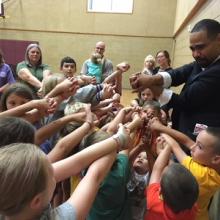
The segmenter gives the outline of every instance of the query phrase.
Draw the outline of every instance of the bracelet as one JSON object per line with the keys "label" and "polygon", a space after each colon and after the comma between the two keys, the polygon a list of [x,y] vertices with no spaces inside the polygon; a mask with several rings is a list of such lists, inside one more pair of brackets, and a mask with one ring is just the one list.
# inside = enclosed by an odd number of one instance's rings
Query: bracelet
{"label": "bracelet", "polygon": [[113,140],[115,140],[115,141],[117,145],[117,151],[118,153],[121,149],[121,145],[118,137],[114,136],[112,136]]}

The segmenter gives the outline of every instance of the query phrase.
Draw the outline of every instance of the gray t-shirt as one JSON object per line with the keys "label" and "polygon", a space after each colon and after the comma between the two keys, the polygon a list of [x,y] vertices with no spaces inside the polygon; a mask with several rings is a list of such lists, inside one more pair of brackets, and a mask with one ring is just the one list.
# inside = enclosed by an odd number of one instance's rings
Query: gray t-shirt
{"label": "gray t-shirt", "polygon": [[[76,220],[76,212],[73,206],[67,202],[64,203],[58,207],[54,209],[51,208],[51,206],[48,207],[39,218],[39,220]],[[5,220],[5,217],[1,215],[0,216],[0,220]]]}

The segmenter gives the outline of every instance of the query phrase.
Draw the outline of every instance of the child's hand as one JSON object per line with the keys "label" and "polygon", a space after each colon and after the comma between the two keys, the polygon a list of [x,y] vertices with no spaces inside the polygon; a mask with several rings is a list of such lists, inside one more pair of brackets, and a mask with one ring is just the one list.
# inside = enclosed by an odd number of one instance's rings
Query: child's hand
{"label": "child's hand", "polygon": [[114,93],[115,86],[113,86],[109,84],[107,84],[105,83],[103,87],[102,94],[102,100],[104,100],[112,97]]}
{"label": "child's hand", "polygon": [[122,71],[120,72],[125,72],[129,70],[130,66],[127,62],[123,62],[118,64],[117,63],[116,69]]}
{"label": "child's hand", "polygon": [[120,103],[120,96],[121,98],[120,94],[116,93],[115,93],[112,98],[113,102],[117,102]]}
{"label": "child's hand", "polygon": [[70,77],[64,80],[64,81],[57,85],[58,89],[59,90],[62,97],[62,99],[66,99],[70,96],[74,95],[79,87],[78,82],[78,80],[77,79],[73,77]]}
{"label": "child's hand", "polygon": [[153,117],[155,118],[150,119],[148,124],[150,129],[153,130],[158,130],[162,125],[158,118],[157,117]]}
{"label": "child's hand", "polygon": [[35,100],[34,100],[36,107],[38,110],[41,116],[42,117],[43,117],[49,114],[54,113],[54,111],[55,111],[57,107],[57,103],[54,98],[43,98],[45,99]]}
{"label": "child's hand", "polygon": [[165,147],[166,145],[165,138],[164,140],[163,136],[159,136],[156,140],[156,152],[158,156]]}
{"label": "child's hand", "polygon": [[130,106],[122,108],[122,112],[123,110],[126,114],[134,110],[134,108]]}
{"label": "child's hand", "polygon": [[93,76],[92,76],[85,75],[81,76],[81,79],[87,84],[94,84],[94,86],[97,82],[96,83],[96,78]]}

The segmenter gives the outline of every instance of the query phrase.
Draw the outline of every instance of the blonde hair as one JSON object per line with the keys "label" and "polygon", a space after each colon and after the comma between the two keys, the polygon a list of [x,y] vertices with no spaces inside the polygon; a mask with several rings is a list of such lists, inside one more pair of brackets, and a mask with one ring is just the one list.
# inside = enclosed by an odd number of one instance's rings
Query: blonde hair
{"label": "blonde hair", "polygon": [[58,84],[65,79],[65,76],[63,74],[59,73],[55,73],[53,74],[50,76],[49,76],[43,80],[42,91],[43,96],[47,95],[52,89],[56,87],[57,83]]}
{"label": "blonde hair", "polygon": [[151,55],[147,55],[144,60],[144,64],[146,61],[151,61],[154,65],[155,66],[156,65],[156,61],[154,57]]}
{"label": "blonde hair", "polygon": [[17,214],[39,193],[45,190],[46,188],[48,172],[46,155],[36,146],[32,144],[18,143],[7,145],[0,149],[0,177],[1,181],[0,188],[0,213],[6,216],[11,216]]}
{"label": "blonde hair", "polygon": [[96,64],[100,64],[101,62],[101,58],[102,58],[100,54],[96,52],[93,52],[91,55],[91,62],[95,63]]}

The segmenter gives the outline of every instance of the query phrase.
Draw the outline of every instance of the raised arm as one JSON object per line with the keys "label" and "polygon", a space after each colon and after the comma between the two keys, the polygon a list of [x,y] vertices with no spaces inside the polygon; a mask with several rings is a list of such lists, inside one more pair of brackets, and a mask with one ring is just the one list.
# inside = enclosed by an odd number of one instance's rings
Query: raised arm
{"label": "raised arm", "polygon": [[113,152],[93,162],[90,166],[85,176],[80,182],[68,201],[76,210],[76,214],[77,220],[84,220],[86,217],[92,205],[100,186],[100,185],[104,178],[111,168],[116,156],[116,152]]}
{"label": "raised arm", "polygon": [[77,113],[65,116],[49,123],[42,127],[37,130],[35,134],[35,144],[38,145],[42,144],[43,142],[61,129],[67,124],[70,122],[75,121],[80,122],[84,122],[85,120],[86,113],[84,112],[81,112]]}
{"label": "raised arm", "polygon": [[112,152],[115,152],[128,146],[127,145],[127,144],[130,140],[129,135],[129,131],[125,129],[121,124],[118,131],[114,136],[100,142],[96,143],[73,155],[72,156],[65,159],[57,162],[53,164],[55,177],[57,181],[58,182],[65,179],[78,173],[83,169],[84,169],[94,161],[103,156]]}
{"label": "raised arm", "polygon": [[41,88],[42,84],[36,77],[32,75],[30,71],[26,68],[23,68],[19,70],[18,73],[19,78],[20,78],[24,81],[39,89]]}
{"label": "raised arm", "polygon": [[77,78],[76,80],[73,76],[72,78],[65,79],[64,81],[56,85],[45,97],[50,98],[55,97],[60,95],[64,99],[68,98],[70,96],[75,94],[78,88],[79,88]]}
{"label": "raised arm", "polygon": [[150,179],[149,184],[155,183],[159,183],[164,169],[168,164],[170,156],[171,151],[171,147],[168,145],[166,145],[164,149],[161,152],[157,158],[154,164]]}
{"label": "raised arm", "polygon": [[187,155],[176,141],[176,140],[172,138],[172,137],[168,135],[163,133],[162,136],[163,137],[166,144],[166,145],[170,146],[177,159],[181,164],[182,162],[188,155]]}
{"label": "raised arm", "polygon": [[93,126],[93,119],[90,107],[92,106],[88,105],[87,105],[85,109],[86,113],[86,118],[84,123],[77,129],[73,131],[69,134],[64,137],[58,141],[58,142],[52,150],[48,155],[49,160],[52,162],[54,162],[62,159],[69,155],[69,154],[81,141],[85,135],[89,133],[91,130]]}
{"label": "raised arm", "polygon": [[104,83],[110,83],[114,80],[120,75],[122,74],[120,73],[126,72],[130,67],[130,66],[127,62],[123,62],[119,64],[116,66],[116,71],[115,71],[111,74],[106,77],[104,81]]}
{"label": "raised arm", "polygon": [[151,130],[155,130],[160,132],[161,133],[165,133],[169,135],[175,139],[176,141],[190,149],[191,147],[195,142],[187,136],[181,132],[180,132],[176,130],[166,126],[161,123],[158,118],[153,118],[150,122],[150,126]]}

